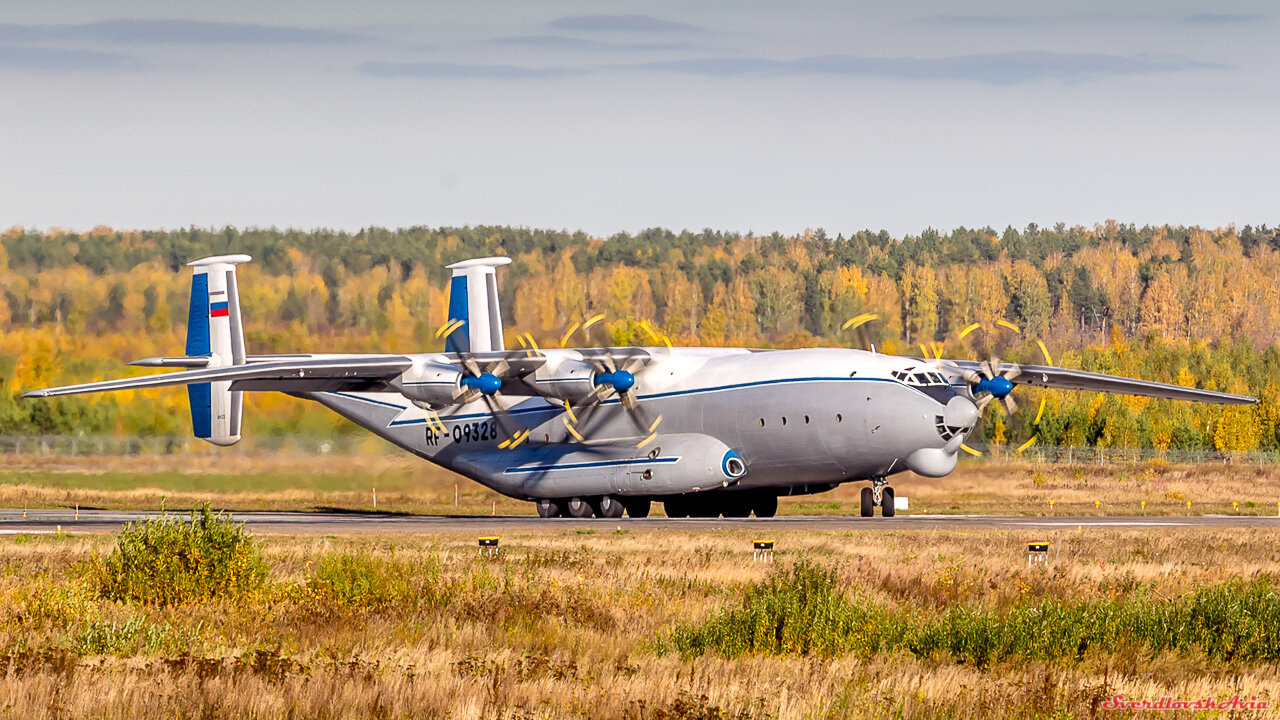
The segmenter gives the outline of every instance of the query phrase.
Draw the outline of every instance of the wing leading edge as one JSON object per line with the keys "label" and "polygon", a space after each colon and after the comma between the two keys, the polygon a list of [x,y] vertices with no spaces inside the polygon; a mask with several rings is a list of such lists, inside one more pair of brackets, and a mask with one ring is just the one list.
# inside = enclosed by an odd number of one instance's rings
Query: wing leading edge
{"label": "wing leading edge", "polygon": [[23,398],[40,398],[113,391],[228,381],[235,383],[252,381],[256,389],[278,389],[286,392],[299,389],[297,384],[324,381],[334,384],[366,385],[371,382],[388,380],[401,374],[414,363],[410,358],[400,355],[338,357],[301,359],[191,370],[81,384],[31,391],[24,394]]}
{"label": "wing leading edge", "polygon": [[[1021,373],[1014,379],[1014,383],[1054,389],[1110,393],[1149,397],[1154,398],[1237,405],[1257,404],[1258,400],[1252,397],[1099,373],[1046,366],[1030,365],[1019,365]],[[966,370],[981,372],[981,362],[965,360],[946,360],[945,362]]]}

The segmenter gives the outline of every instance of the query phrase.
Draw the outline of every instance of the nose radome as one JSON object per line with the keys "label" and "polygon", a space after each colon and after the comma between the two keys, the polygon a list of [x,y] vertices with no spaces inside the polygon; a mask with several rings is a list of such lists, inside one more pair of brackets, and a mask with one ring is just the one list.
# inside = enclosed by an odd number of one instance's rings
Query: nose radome
{"label": "nose radome", "polygon": [[944,425],[955,428],[970,428],[974,426],[979,414],[976,405],[968,399],[960,396],[955,396],[948,401],[944,413]]}

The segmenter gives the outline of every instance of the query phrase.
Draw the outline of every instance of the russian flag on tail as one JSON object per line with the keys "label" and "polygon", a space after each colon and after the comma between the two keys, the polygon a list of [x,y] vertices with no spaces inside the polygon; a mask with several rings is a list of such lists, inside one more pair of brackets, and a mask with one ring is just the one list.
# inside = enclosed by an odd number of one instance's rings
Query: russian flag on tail
{"label": "russian flag on tail", "polygon": [[210,317],[212,318],[229,316],[229,303],[225,301],[221,302],[215,302],[210,304]]}

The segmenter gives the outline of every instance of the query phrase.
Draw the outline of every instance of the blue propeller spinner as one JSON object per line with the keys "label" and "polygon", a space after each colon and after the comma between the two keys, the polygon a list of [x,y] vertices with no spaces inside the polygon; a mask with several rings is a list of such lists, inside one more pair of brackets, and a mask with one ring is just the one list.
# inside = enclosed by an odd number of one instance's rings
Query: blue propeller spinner
{"label": "blue propeller spinner", "polygon": [[491,396],[498,392],[501,387],[502,383],[501,379],[494,374],[486,371],[475,375],[470,375],[463,377],[460,381],[460,385],[465,388],[476,390],[487,396]]}
{"label": "blue propeller spinner", "polygon": [[635,377],[630,371],[619,369],[613,371],[598,373],[594,379],[594,384],[597,386],[608,384],[618,393],[622,393],[632,388],[635,383]]}
{"label": "blue propeller spinner", "polygon": [[997,399],[1002,399],[1009,395],[1014,388],[1014,383],[1002,375],[998,375],[991,378],[983,378],[976,383],[973,387],[974,393],[980,393],[985,392]]}

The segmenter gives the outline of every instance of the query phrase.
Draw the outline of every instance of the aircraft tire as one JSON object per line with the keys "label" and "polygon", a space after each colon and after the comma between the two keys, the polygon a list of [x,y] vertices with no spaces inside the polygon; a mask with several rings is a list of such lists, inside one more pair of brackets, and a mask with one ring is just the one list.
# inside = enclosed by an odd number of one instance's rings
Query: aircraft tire
{"label": "aircraft tire", "polygon": [[778,507],[778,496],[770,493],[759,495],[752,504],[752,510],[757,518],[771,518],[776,516]]}
{"label": "aircraft tire", "polygon": [[560,499],[544,498],[536,501],[535,503],[539,517],[547,518],[564,517],[564,512],[563,501]]}
{"label": "aircraft tire", "polygon": [[621,501],[617,497],[610,495],[605,495],[597,498],[593,498],[590,503],[592,507],[593,513],[596,517],[605,518],[619,518],[623,516],[624,511],[624,507]]}
{"label": "aircraft tire", "polygon": [[894,490],[887,486],[882,489],[882,499],[881,513],[884,518],[894,517],[896,512]]}
{"label": "aircraft tire", "polygon": [[591,518],[593,514],[593,510],[590,503],[584,499],[579,497],[574,497],[564,501],[565,513],[567,517],[578,519],[584,519]]}
{"label": "aircraft tire", "polygon": [[651,500],[647,498],[627,498],[622,501],[628,516],[632,518],[644,518],[648,517],[651,509]]}
{"label": "aircraft tire", "polygon": [[874,498],[872,489],[869,487],[864,487],[861,491],[860,499],[861,501],[860,505],[861,517],[865,518],[874,516]]}

